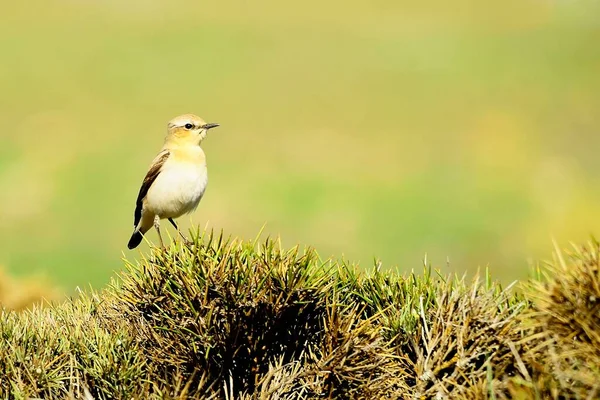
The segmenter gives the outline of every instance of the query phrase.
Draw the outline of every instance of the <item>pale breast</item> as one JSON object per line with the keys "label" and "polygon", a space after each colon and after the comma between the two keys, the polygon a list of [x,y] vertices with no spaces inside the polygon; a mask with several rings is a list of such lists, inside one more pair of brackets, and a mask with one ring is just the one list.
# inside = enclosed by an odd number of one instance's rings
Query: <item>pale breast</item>
{"label": "pale breast", "polygon": [[180,161],[168,160],[163,167],[159,175],[148,191],[144,205],[144,208],[162,218],[176,218],[192,211],[197,207],[206,189],[208,178],[206,165],[203,161],[201,164],[187,161],[189,160]]}

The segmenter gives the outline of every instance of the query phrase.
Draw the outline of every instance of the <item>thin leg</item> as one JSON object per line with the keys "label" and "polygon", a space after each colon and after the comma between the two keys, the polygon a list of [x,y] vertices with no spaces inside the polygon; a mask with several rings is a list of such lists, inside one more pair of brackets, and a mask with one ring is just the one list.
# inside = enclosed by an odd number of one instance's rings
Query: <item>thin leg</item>
{"label": "thin leg", "polygon": [[189,245],[192,243],[188,238],[184,236],[184,235],[180,230],[178,226],[175,221],[171,218],[168,218],[169,221],[176,229],[184,242],[185,243]]}
{"label": "thin leg", "polygon": [[157,216],[155,216],[154,221],[154,226],[157,231],[159,237],[160,243],[162,248],[165,249],[165,247],[160,231],[160,218]]}

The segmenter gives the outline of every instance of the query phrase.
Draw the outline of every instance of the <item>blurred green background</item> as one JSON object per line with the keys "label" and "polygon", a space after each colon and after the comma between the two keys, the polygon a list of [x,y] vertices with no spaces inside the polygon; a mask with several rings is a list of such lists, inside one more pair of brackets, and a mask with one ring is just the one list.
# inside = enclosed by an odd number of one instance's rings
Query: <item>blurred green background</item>
{"label": "blurred green background", "polygon": [[398,0],[281,2],[276,0],[202,2],[196,1],[36,0],[3,3],[0,30],[0,263],[14,275],[43,272],[68,292],[78,286],[102,286],[122,265],[121,256],[139,257],[139,252],[126,250],[137,192],[148,165],[161,146],[168,119],[188,111],[222,124],[203,144],[209,163],[210,185],[196,213],[180,220],[187,229],[192,222],[251,239],[266,222],[265,235],[282,235],[283,245],[310,244],[323,256],[341,256],[369,267],[377,256],[385,266],[419,270],[425,252],[433,266],[464,273],[489,264],[494,276],[506,280],[525,277],[530,261],[550,256],[552,236],[561,244],[586,239],[600,223],[600,18],[600,2],[589,0],[430,1],[408,2]]}

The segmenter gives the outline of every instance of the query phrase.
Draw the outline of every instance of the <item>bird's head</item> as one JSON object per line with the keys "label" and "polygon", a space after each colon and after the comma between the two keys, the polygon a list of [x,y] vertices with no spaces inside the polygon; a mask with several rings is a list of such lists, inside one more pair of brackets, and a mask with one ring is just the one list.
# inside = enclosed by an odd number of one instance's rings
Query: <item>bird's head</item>
{"label": "bird's head", "polygon": [[219,126],[219,124],[213,123],[206,123],[204,120],[197,116],[192,114],[186,114],[173,118],[168,124],[168,129],[167,140],[178,142],[184,144],[199,144],[206,137],[208,130]]}

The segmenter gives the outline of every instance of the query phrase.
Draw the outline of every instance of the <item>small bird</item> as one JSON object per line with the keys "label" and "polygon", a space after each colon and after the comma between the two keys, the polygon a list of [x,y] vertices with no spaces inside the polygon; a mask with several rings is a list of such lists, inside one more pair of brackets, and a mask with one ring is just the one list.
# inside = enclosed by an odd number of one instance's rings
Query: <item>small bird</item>
{"label": "small bird", "polygon": [[167,134],[164,144],[161,150],[152,162],[139,190],[134,215],[134,231],[128,243],[128,248],[133,249],[139,245],[145,233],[154,226],[157,230],[161,245],[164,249],[164,244],[160,231],[160,219],[167,219],[177,230],[179,234],[185,242],[190,242],[181,232],[174,220],[184,214],[194,211],[197,207],[205,191],[208,182],[206,158],[200,144],[207,134],[208,130],[220,126],[215,123],[207,123],[198,116],[191,114],[184,114],[173,119],[168,123]]}

